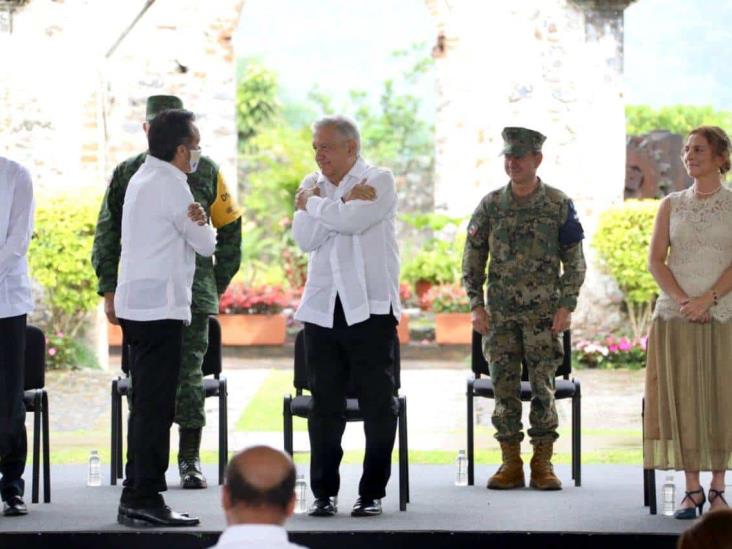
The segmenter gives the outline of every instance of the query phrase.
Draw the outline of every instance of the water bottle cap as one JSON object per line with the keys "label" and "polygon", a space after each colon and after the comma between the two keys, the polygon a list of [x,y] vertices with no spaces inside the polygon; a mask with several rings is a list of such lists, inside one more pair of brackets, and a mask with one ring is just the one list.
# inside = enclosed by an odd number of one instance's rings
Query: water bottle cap
{"label": "water bottle cap", "polygon": [[93,450],[92,449],[91,454],[98,454],[98,451],[97,450]]}
{"label": "water bottle cap", "polygon": [[458,453],[461,455],[465,454],[465,450],[464,449],[460,449]]}

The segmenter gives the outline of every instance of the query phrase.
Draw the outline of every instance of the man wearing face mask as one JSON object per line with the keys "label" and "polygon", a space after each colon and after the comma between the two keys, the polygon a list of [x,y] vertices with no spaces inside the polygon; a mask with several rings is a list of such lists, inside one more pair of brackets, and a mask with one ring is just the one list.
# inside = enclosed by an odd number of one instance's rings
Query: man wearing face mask
{"label": "man wearing face mask", "polygon": [[185,176],[192,171],[191,152],[199,149],[200,136],[191,112],[179,109],[164,110],[151,121],[148,134],[149,152],[143,164],[131,179],[125,196],[121,227],[122,235],[118,285],[114,297],[114,306],[126,340],[131,346],[132,404],[129,419],[127,481],[120,500],[118,522],[125,525],[190,526],[198,524],[198,518],[176,513],[166,506],[160,492],[166,490],[165,476],[169,455],[169,432],[175,412],[176,383],[181,366],[183,339],[183,326],[191,321],[191,290],[194,276],[196,256],[210,257],[215,252],[216,232],[205,220],[197,221],[191,218],[190,207],[193,198]]}
{"label": "man wearing face mask", "polygon": [[[192,293],[192,316],[190,325],[184,328],[183,355],[176,397],[175,422],[179,424],[179,443],[178,462],[182,488],[205,488],[207,484],[202,472],[199,457],[202,429],[205,423],[204,396],[201,367],[208,345],[208,315],[218,313],[218,300],[239,268],[241,257],[241,215],[235,200],[229,193],[219,168],[211,159],[200,155],[200,150],[190,151],[191,172],[187,174],[187,182],[194,199],[202,208],[217,229],[215,259],[198,255]],[[110,322],[117,325],[114,303],[120,254],[122,209],[128,182],[144,162],[148,153],[142,153],[123,162],[116,167],[102,202],[95,233],[92,260],[98,279],[98,293],[105,298],[105,311]],[[147,134],[150,121],[163,110],[183,108],[182,100],[174,96],[158,95],[147,99],[146,118],[143,128]]]}

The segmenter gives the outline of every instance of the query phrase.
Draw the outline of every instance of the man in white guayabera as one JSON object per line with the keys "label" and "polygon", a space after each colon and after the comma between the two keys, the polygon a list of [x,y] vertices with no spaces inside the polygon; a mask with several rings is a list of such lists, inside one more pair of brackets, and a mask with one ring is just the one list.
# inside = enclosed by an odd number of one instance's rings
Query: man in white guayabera
{"label": "man in white guayabera", "polygon": [[113,304],[126,340],[131,346],[132,404],[129,419],[128,439],[129,457],[126,467],[126,483],[119,505],[118,522],[125,525],[190,526],[198,524],[198,518],[175,512],[165,505],[161,492],[167,489],[165,477],[169,459],[169,433],[175,411],[175,396],[182,355],[183,325],[191,321],[191,295],[196,253],[206,257],[213,255],[216,242],[216,231],[208,224],[202,206],[195,204],[185,174],[195,171],[200,154],[200,136],[192,113],[178,109],[164,110],[151,121],[148,133],[149,155],[130,181],[123,205],[121,251],[118,285]]}

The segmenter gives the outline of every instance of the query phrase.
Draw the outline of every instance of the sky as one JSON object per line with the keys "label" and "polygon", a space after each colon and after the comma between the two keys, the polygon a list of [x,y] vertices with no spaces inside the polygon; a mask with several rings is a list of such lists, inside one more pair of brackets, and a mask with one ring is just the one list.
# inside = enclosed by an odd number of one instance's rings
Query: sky
{"label": "sky", "polygon": [[[376,97],[382,82],[398,73],[400,65],[389,56],[390,52],[421,42],[425,43],[424,54],[428,55],[435,40],[436,30],[423,0],[246,0],[236,41],[237,51],[260,60],[279,74],[285,98],[303,101],[315,83],[338,98],[345,98],[349,89],[373,90]],[[732,0],[638,0],[625,11],[625,97],[628,104],[647,104],[655,107],[681,103],[713,106],[718,109],[732,110],[732,87],[729,83],[732,67]],[[434,105],[435,95],[432,86],[425,86],[423,100],[428,109]]]}

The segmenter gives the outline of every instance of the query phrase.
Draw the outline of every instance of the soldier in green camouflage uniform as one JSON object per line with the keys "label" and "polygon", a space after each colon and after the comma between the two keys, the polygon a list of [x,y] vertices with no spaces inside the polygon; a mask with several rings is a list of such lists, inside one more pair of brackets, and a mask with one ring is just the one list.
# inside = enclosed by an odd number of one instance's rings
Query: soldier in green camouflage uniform
{"label": "soldier in green camouflage uniform", "polygon": [[[522,360],[526,361],[532,392],[529,436],[534,447],[534,455],[531,461],[531,486],[540,489],[561,489],[561,482],[554,474],[550,460],[557,435],[558,420],[554,396],[555,373],[564,358],[559,334],[569,328],[571,313],[575,308],[585,272],[582,242],[584,234],[572,202],[564,193],[542,182],[535,174],[542,159],[541,147],[546,137],[533,130],[513,127],[503,130],[505,166],[510,182],[482,199],[470,220],[463,258],[463,282],[470,300],[474,329],[483,335],[483,348],[495,390],[495,408],[492,419],[503,453],[503,465],[488,483],[488,488],[503,489],[525,486],[519,443],[523,438],[521,418],[520,384]],[[488,264],[487,307],[483,292]]]}
{"label": "soldier in green camouflage uniform", "polygon": [[[217,230],[217,242],[214,260],[196,255],[196,267],[192,291],[192,323],[184,329],[183,356],[177,393],[175,422],[179,424],[179,447],[178,460],[182,487],[187,488],[205,488],[207,484],[201,470],[199,457],[202,429],[205,423],[204,396],[201,367],[208,345],[208,316],[218,313],[219,296],[223,293],[239,267],[241,256],[241,218],[237,204],[228,192],[220,170],[212,160],[202,156],[196,172],[188,174],[188,181],[194,200],[202,206]],[[114,311],[113,299],[117,284],[117,273],[121,250],[121,220],[125,193],[130,179],[143,163],[147,153],[142,153],[121,163],[116,167],[102,202],[95,233],[92,260],[98,279],[98,293],[105,297],[105,311],[111,323],[118,323]],[[183,107],[182,102],[175,96],[151,96],[147,102],[146,120],[151,121],[161,110]]]}

